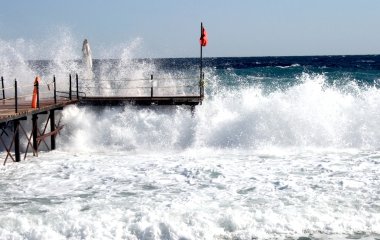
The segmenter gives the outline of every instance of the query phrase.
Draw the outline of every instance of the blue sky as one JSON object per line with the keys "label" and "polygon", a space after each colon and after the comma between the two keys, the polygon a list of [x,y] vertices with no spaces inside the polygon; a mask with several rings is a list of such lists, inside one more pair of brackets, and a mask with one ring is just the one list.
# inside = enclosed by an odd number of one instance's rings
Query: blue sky
{"label": "blue sky", "polygon": [[67,29],[78,43],[88,37],[95,57],[101,57],[101,52],[113,46],[128,43],[137,38],[143,39],[138,57],[195,57],[199,55],[199,25],[202,20],[209,34],[209,44],[204,50],[206,56],[261,56],[359,54],[380,54],[380,1],[376,0],[228,0],[133,0],[32,0],[2,0],[0,12],[0,40],[13,41],[20,38],[37,42],[53,38],[62,28]]}

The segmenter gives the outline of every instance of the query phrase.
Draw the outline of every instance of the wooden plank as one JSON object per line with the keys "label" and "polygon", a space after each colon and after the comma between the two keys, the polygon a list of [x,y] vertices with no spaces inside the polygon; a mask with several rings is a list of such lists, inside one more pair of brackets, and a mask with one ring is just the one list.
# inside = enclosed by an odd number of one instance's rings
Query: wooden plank
{"label": "wooden plank", "polygon": [[53,131],[42,135],[37,137],[38,142],[39,141],[43,140],[47,137],[54,135],[56,135],[59,131],[63,129],[64,125],[60,126]]}

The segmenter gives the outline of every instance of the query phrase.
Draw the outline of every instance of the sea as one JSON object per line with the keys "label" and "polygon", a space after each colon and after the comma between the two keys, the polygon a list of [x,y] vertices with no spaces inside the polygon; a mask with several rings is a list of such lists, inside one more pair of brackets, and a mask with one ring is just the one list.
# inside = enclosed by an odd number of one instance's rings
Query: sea
{"label": "sea", "polygon": [[[380,55],[364,55],[358,56],[241,57],[204,58],[205,94],[203,102],[192,111],[188,106],[137,106],[126,104],[111,106],[70,105],[58,114],[64,128],[57,137],[57,149],[53,151],[42,150],[36,158],[29,152],[26,159],[19,163],[8,162],[0,168],[0,239],[265,239],[307,240],[322,239],[380,239]],[[123,51],[117,59],[94,59],[93,71],[87,72],[82,69],[81,61],[63,58],[67,47],[50,60],[28,60],[14,46],[3,41],[0,48],[0,73],[4,76],[6,88],[12,87],[15,77],[25,93],[31,93],[34,76],[41,75],[44,92],[56,75],[58,89],[68,90],[69,74],[79,74],[79,91],[89,96],[149,95],[152,83],[158,95],[198,95],[200,58],[137,59],[129,56],[130,49]],[[152,76],[155,81],[144,81]]]}

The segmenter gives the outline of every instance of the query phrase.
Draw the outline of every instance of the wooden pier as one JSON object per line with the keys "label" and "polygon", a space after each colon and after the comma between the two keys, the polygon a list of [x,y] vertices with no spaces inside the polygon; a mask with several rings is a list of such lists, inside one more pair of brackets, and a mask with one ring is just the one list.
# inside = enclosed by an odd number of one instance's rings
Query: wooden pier
{"label": "wooden pier", "polygon": [[[21,153],[23,149],[25,159],[30,148],[34,156],[38,155],[39,146],[43,143],[47,150],[53,150],[56,146],[55,137],[63,127],[56,119],[55,112],[71,104],[104,106],[111,105],[123,105],[127,104],[147,106],[162,105],[188,105],[193,113],[196,105],[202,104],[204,96],[204,85],[203,58],[202,49],[208,42],[206,32],[201,22],[200,55],[200,71],[198,77],[182,78],[175,78],[164,76],[160,78],[154,78],[153,74],[143,79],[106,79],[92,78],[79,80],[78,74],[75,75],[75,84],[70,73],[67,84],[68,88],[62,91],[57,90],[55,75],[52,82],[46,83],[48,91],[42,92],[38,76],[32,84],[19,86],[15,78],[13,86],[9,86],[12,82],[7,82],[8,86],[5,88],[5,81],[1,76],[0,109],[0,145],[6,152],[4,166],[9,158],[15,162],[21,161]],[[27,146],[21,150],[20,137],[26,137]],[[31,124],[21,124],[21,120],[26,122],[30,118]],[[31,125],[31,129],[27,132],[24,128]],[[47,119],[43,122],[37,120],[40,119]],[[47,143],[50,137],[50,147]],[[50,124],[50,131],[46,130]],[[53,87],[51,91],[50,83]],[[44,125],[43,129],[39,128]]]}
{"label": "wooden pier", "polygon": [[[178,88],[178,85],[172,86],[154,87],[153,80],[153,75],[146,79],[140,79],[136,81],[142,81],[142,86],[135,87],[136,91],[142,89],[148,90],[146,95],[138,96],[131,96],[127,94],[122,94],[117,96],[97,95],[93,95],[83,83],[76,73],[75,80],[75,86],[72,82],[72,76],[69,75],[68,87],[67,91],[58,91],[56,85],[56,80],[53,76],[53,89],[43,93],[43,98],[40,87],[40,83],[36,80],[33,85],[23,86],[18,86],[15,79],[13,87],[4,88],[4,80],[1,76],[2,92],[2,99],[0,99],[0,146],[2,146],[6,154],[3,164],[10,160],[17,162],[21,161],[21,151],[23,151],[25,160],[28,152],[32,151],[34,156],[38,156],[38,151],[42,143],[46,150],[54,150],[56,147],[55,137],[63,127],[60,122],[55,120],[56,116],[55,112],[61,110],[65,107],[72,104],[105,106],[110,105],[125,105],[125,104],[146,106],[159,105],[188,105],[194,111],[195,106],[201,104],[204,98],[203,75],[200,80],[195,80],[192,85],[182,85],[182,87],[194,87],[196,94],[182,95],[169,94],[165,95],[160,94],[156,95],[161,89]],[[29,87],[26,91],[34,94],[19,96],[19,89]],[[123,80],[100,80],[102,81],[127,83],[135,80],[125,79]],[[31,119],[31,128],[28,132],[25,129],[28,124],[21,124],[21,121],[26,121]],[[26,138],[26,146],[20,146],[20,138]],[[36,106],[32,107],[32,101],[33,97],[36,102]],[[7,96],[11,91],[11,97],[6,97],[5,90],[7,90]],[[94,87],[102,90],[102,86],[99,85]],[[99,80],[90,82],[92,83],[99,82]],[[118,87],[118,91],[123,88]],[[128,87],[129,92],[132,89]]]}
{"label": "wooden pier", "polygon": [[[120,105],[124,104],[148,106],[151,105],[182,105],[195,106],[202,103],[204,96],[204,75],[202,74],[200,79],[187,78],[173,79],[180,81],[187,80],[187,83],[168,85],[164,82],[168,80],[164,78],[154,78],[151,74],[149,78],[141,79],[125,79],[111,80],[95,79],[97,80],[87,79],[78,80],[78,75],[76,75],[76,82],[82,83],[81,91],[86,93],[78,98],[81,105]],[[111,84],[116,85],[110,90],[116,90],[123,93],[118,93],[116,96],[102,95],[90,93],[89,89],[110,89],[103,85],[110,85]],[[190,88],[193,92],[186,94],[180,94],[169,91],[177,88]],[[123,92],[123,90],[142,91],[143,93],[139,95],[135,95],[135,92]],[[153,86],[161,81],[165,84],[162,86]],[[126,84],[135,83],[132,87]],[[89,81],[92,86],[87,86]],[[161,91],[166,90],[164,94]]]}
{"label": "wooden pier", "polygon": [[[24,150],[24,160],[30,148],[34,156],[38,155],[39,145],[44,144],[47,150],[54,150],[56,147],[55,137],[63,127],[60,125],[60,121],[56,122],[55,117],[55,112],[62,109],[68,105],[77,103],[79,97],[73,99],[71,95],[70,98],[60,96],[61,92],[56,91],[56,86],[55,77],[52,79],[53,89],[51,92],[48,85],[49,91],[44,93],[40,89],[39,82],[37,78],[34,83],[24,86],[18,85],[17,80],[14,81],[14,86],[6,88],[4,86],[4,78],[1,76],[2,92],[2,99],[0,99],[0,127],[1,131],[0,140],[1,145],[6,153],[5,159],[3,163],[5,165],[9,159],[15,162],[21,161],[21,151]],[[26,121],[31,119],[31,129],[24,130],[29,124],[21,124],[22,121]],[[23,136],[26,140],[27,145],[22,148],[20,140]],[[29,92],[32,94],[20,95],[21,92]],[[47,138],[50,138],[50,147],[48,144]],[[44,123],[38,120],[39,118],[45,120]],[[45,125],[41,130],[40,125]],[[44,95],[43,99],[40,95],[43,93]],[[50,125],[50,131],[48,131],[48,125]],[[6,89],[8,97],[5,96]],[[67,93],[63,92],[64,95]],[[40,116],[45,115],[46,117]]]}

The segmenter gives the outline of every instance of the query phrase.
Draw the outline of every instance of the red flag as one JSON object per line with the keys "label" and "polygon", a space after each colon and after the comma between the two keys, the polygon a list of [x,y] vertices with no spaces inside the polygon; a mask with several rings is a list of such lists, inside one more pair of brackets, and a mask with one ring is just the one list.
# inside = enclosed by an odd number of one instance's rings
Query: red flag
{"label": "red flag", "polygon": [[200,41],[200,43],[202,47],[206,46],[208,42],[207,33],[204,27],[202,26]]}

